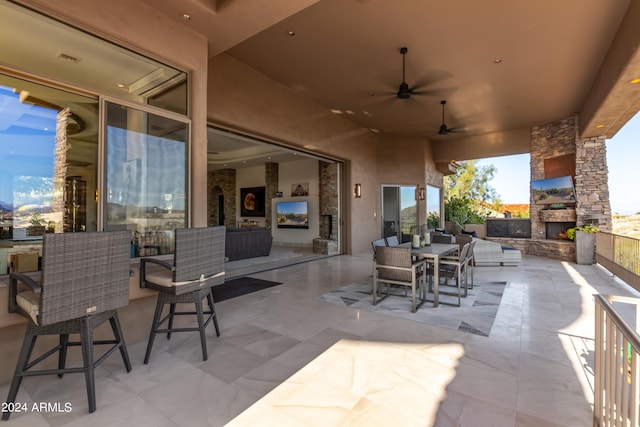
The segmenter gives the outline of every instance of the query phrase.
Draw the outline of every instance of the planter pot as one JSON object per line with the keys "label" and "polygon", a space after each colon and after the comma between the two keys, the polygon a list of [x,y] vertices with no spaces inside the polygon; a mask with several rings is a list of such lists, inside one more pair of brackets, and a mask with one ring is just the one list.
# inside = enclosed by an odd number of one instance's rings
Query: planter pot
{"label": "planter pot", "polygon": [[589,265],[593,264],[594,260],[595,252],[595,241],[596,233],[586,233],[582,231],[576,231],[575,235],[576,253],[576,264]]}

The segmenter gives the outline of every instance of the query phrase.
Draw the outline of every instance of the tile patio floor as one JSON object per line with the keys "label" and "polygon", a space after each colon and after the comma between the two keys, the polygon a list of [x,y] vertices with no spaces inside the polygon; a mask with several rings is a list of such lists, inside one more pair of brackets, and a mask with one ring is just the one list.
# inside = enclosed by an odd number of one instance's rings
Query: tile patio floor
{"label": "tile patio floor", "polygon": [[[278,286],[216,304],[223,336],[217,339],[212,326],[208,332],[209,360],[202,362],[197,333],[175,334],[169,342],[158,336],[149,365],[142,364],[146,341],[127,342],[134,370],[126,374],[116,353],[97,370],[97,412],[88,415],[83,375],[26,378],[19,392],[20,402],[71,402],[71,413],[14,413],[6,426],[226,426],[287,426],[387,425],[405,426],[592,426],[592,382],[589,373],[592,359],[594,320],[593,293],[639,296],[598,266],[585,266],[525,255],[519,267],[476,267],[476,279],[508,282],[489,338],[315,300],[317,296],[371,275],[371,258],[368,254],[336,256],[251,275],[284,283]],[[141,327],[147,328],[150,319],[144,318]],[[3,385],[0,392],[6,396],[8,385]]]}

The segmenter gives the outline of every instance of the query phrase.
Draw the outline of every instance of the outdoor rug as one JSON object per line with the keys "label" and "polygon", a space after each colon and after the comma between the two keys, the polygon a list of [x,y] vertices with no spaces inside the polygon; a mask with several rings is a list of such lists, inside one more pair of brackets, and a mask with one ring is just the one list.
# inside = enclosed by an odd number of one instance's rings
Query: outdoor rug
{"label": "outdoor rug", "polygon": [[[390,296],[372,306],[372,277],[353,283],[315,298],[317,300],[406,319],[429,324],[435,326],[457,330],[488,337],[492,328],[507,282],[485,282],[475,281],[473,289],[469,289],[467,298],[461,298],[461,307],[450,306],[442,304],[443,301],[457,302],[457,297],[440,295],[440,305],[434,309],[432,302],[425,302],[415,313],[411,313],[411,300],[410,291],[407,297],[404,296],[404,289],[392,289]],[[444,291],[455,290],[441,285],[440,290]],[[434,294],[428,294],[427,298],[432,299]]]}
{"label": "outdoor rug", "polygon": [[214,301],[219,302],[257,291],[275,286],[281,284],[280,282],[276,282],[249,277],[242,277],[226,281],[221,285],[214,286],[213,291]]}

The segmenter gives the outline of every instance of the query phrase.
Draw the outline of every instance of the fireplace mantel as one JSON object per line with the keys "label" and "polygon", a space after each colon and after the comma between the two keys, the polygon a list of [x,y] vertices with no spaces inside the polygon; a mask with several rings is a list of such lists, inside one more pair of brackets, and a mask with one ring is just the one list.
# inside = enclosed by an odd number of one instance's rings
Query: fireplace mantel
{"label": "fireplace mantel", "polygon": [[540,217],[543,222],[576,222],[577,217],[575,209],[547,209],[539,211]]}

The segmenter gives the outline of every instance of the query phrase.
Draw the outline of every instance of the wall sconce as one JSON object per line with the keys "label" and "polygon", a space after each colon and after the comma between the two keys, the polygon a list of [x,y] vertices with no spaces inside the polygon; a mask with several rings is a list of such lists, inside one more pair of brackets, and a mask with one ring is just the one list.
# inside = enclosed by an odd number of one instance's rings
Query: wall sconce
{"label": "wall sconce", "polygon": [[361,198],[361,185],[360,183],[356,183],[354,187],[354,194],[355,198]]}
{"label": "wall sconce", "polygon": [[420,188],[419,190],[419,194],[418,199],[422,201],[425,200],[425,188]]}

